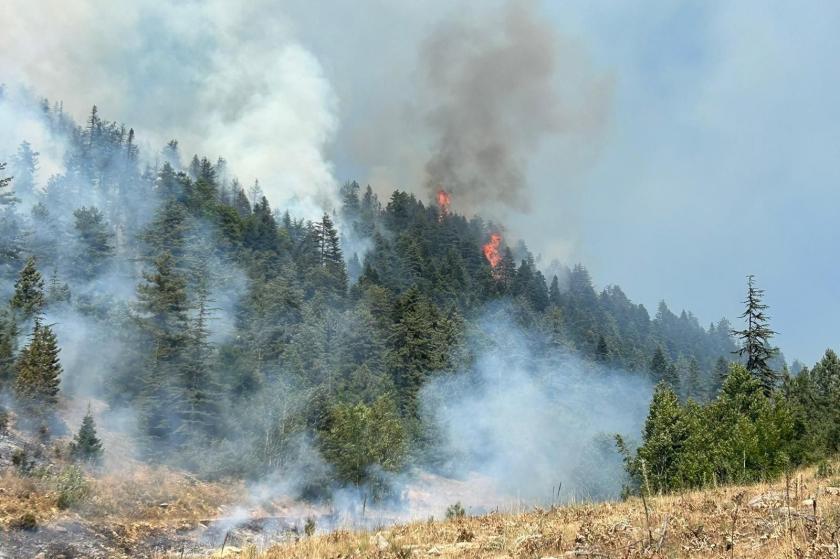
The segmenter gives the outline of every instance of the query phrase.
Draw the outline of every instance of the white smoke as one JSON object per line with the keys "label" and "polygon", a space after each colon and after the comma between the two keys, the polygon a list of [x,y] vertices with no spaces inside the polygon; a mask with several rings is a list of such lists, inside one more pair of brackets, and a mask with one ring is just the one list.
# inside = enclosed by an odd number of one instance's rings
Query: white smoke
{"label": "white smoke", "polygon": [[576,500],[613,499],[619,496],[624,475],[620,457],[615,448],[614,434],[632,438],[642,429],[652,388],[647,379],[639,375],[586,362],[573,354],[564,352],[547,357],[537,357],[532,344],[538,339],[539,332],[523,330],[504,317],[505,311],[503,306],[489,312],[480,324],[473,343],[478,360],[470,369],[453,376],[441,377],[425,387],[422,393],[425,403],[443,438],[454,475],[465,479],[492,480],[495,502],[488,502],[487,488],[479,488],[465,504],[486,508],[506,498],[529,504]]}
{"label": "white smoke", "polygon": [[[175,2],[144,0],[122,5],[117,9],[108,0],[81,0],[70,5],[58,0],[10,0],[0,4],[0,21],[4,21],[4,33],[0,35],[0,48],[4,62],[0,82],[25,85],[43,95],[64,101],[65,109],[80,121],[95,102],[102,116],[137,128],[141,138],[153,138],[147,154],[156,152],[169,138],[179,139],[185,155],[224,156],[245,187],[258,178],[270,202],[277,207],[293,205],[297,213],[314,218],[322,209],[333,207],[336,185],[331,164],[323,154],[337,127],[337,101],[317,59],[297,42],[284,15],[269,0],[252,1],[245,6],[220,0]],[[14,130],[9,136],[25,135],[26,130]]]}

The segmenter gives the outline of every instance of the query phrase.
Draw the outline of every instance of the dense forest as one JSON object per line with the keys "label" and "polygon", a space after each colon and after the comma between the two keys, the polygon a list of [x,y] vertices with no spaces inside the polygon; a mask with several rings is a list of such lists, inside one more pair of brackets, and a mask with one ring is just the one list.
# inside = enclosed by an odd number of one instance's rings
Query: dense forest
{"label": "dense forest", "polygon": [[[42,101],[38,118],[64,148],[61,172],[39,177],[39,153],[25,140],[0,170],[0,383],[4,408],[15,412],[17,424],[47,437],[65,434],[54,414],[64,397],[101,397],[111,409],[100,421],[131,428],[143,459],[190,469],[204,476],[255,478],[301,465],[306,448],[314,448],[329,467],[321,472],[312,463],[304,491],[313,494],[333,483],[382,488],[383,475],[413,466],[446,469],[437,428],[428,420],[423,389],[433,380],[470,369],[485,350],[504,344],[488,326],[487,316],[503,316],[527,335],[520,359],[545,365],[574,356],[591,381],[619,373],[655,388],[650,413],[636,444],[632,437],[618,437],[628,470],[628,490],[660,491],[775,475],[793,465],[820,460],[840,447],[840,362],[831,351],[814,368],[788,367],[775,347],[758,292],[751,282],[745,331],[723,318],[705,328],[689,311],[674,312],[661,302],[653,316],[614,285],[598,290],[584,265],[545,264],[520,241],[508,245],[503,225],[455,213],[444,190],[432,201],[398,190],[383,200],[370,188],[348,181],[336,195],[340,202],[316,220],[305,220],[284,208],[272,208],[258,185],[240,185],[224,161],[184,155],[174,139],[158,153],[141,154],[134,131],[100,116],[95,106],[80,126],[57,105]],[[98,458],[102,453],[89,415],[76,438],[75,453]]]}

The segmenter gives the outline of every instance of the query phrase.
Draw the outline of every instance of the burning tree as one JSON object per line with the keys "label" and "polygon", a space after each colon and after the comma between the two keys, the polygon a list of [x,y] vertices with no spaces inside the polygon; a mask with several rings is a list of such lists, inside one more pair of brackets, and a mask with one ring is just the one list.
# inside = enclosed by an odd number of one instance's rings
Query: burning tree
{"label": "burning tree", "polygon": [[439,221],[441,221],[450,214],[451,197],[450,193],[447,192],[441,188],[437,192],[436,196],[436,200],[440,211],[439,216]]}
{"label": "burning tree", "polygon": [[485,257],[490,265],[492,269],[496,270],[501,262],[502,256],[500,249],[502,241],[502,236],[497,233],[492,233],[489,241],[483,245],[482,249]]}

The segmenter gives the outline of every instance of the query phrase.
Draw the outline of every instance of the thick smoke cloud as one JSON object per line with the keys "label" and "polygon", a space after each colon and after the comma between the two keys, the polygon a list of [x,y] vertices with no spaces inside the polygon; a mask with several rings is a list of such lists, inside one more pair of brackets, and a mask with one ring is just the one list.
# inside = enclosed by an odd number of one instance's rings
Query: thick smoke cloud
{"label": "thick smoke cloud", "polygon": [[652,389],[648,380],[637,374],[605,368],[587,362],[570,353],[558,356],[537,358],[532,345],[538,334],[521,328],[504,318],[505,307],[489,311],[474,334],[477,363],[467,371],[437,380],[424,389],[423,395],[427,410],[446,442],[446,454],[454,474],[477,482],[491,480],[493,498],[485,487],[477,486],[474,494],[465,496],[465,503],[481,509],[518,500],[529,504],[579,500],[619,498],[623,476],[621,460],[613,445],[616,432],[633,439],[641,429]]}
{"label": "thick smoke cloud", "polygon": [[426,166],[426,187],[433,191],[441,187],[452,192],[457,203],[466,208],[481,209],[511,208],[528,211],[531,203],[528,187],[528,165],[543,141],[556,135],[579,139],[600,127],[604,118],[608,88],[604,82],[591,76],[581,76],[574,68],[576,54],[548,22],[540,21],[531,2],[510,2],[500,12],[485,15],[477,21],[463,19],[440,24],[422,46],[421,63],[427,87],[426,114],[433,140],[432,154]]}
{"label": "thick smoke cloud", "polygon": [[295,204],[297,211],[313,218],[324,207],[332,207],[336,184],[330,163],[323,156],[324,145],[331,140],[337,126],[337,101],[317,59],[297,43],[283,14],[267,0],[240,5],[219,0],[179,2],[140,1],[116,7],[106,0],[83,0],[69,4],[52,0],[11,0],[0,5],[0,19],[5,23],[0,45],[4,61],[0,82],[27,85],[39,93],[65,101],[65,108],[80,120],[95,102],[103,113],[142,130],[141,137],[155,139],[146,153],[154,153],[169,139],[177,137],[188,156],[195,152],[212,158],[225,157],[246,187],[257,177],[273,205]]}

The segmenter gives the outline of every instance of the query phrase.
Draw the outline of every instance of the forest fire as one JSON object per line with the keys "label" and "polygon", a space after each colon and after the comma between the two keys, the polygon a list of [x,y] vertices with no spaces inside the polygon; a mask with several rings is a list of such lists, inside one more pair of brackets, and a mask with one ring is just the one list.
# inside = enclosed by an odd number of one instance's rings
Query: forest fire
{"label": "forest fire", "polygon": [[490,239],[487,243],[483,245],[483,252],[485,257],[490,264],[491,268],[496,269],[500,262],[502,257],[501,258],[500,248],[502,240],[502,236],[497,233],[491,234]]}
{"label": "forest fire", "polygon": [[440,209],[440,219],[442,219],[449,214],[451,201],[451,195],[447,192],[441,188],[437,192],[436,197],[437,203]]}

